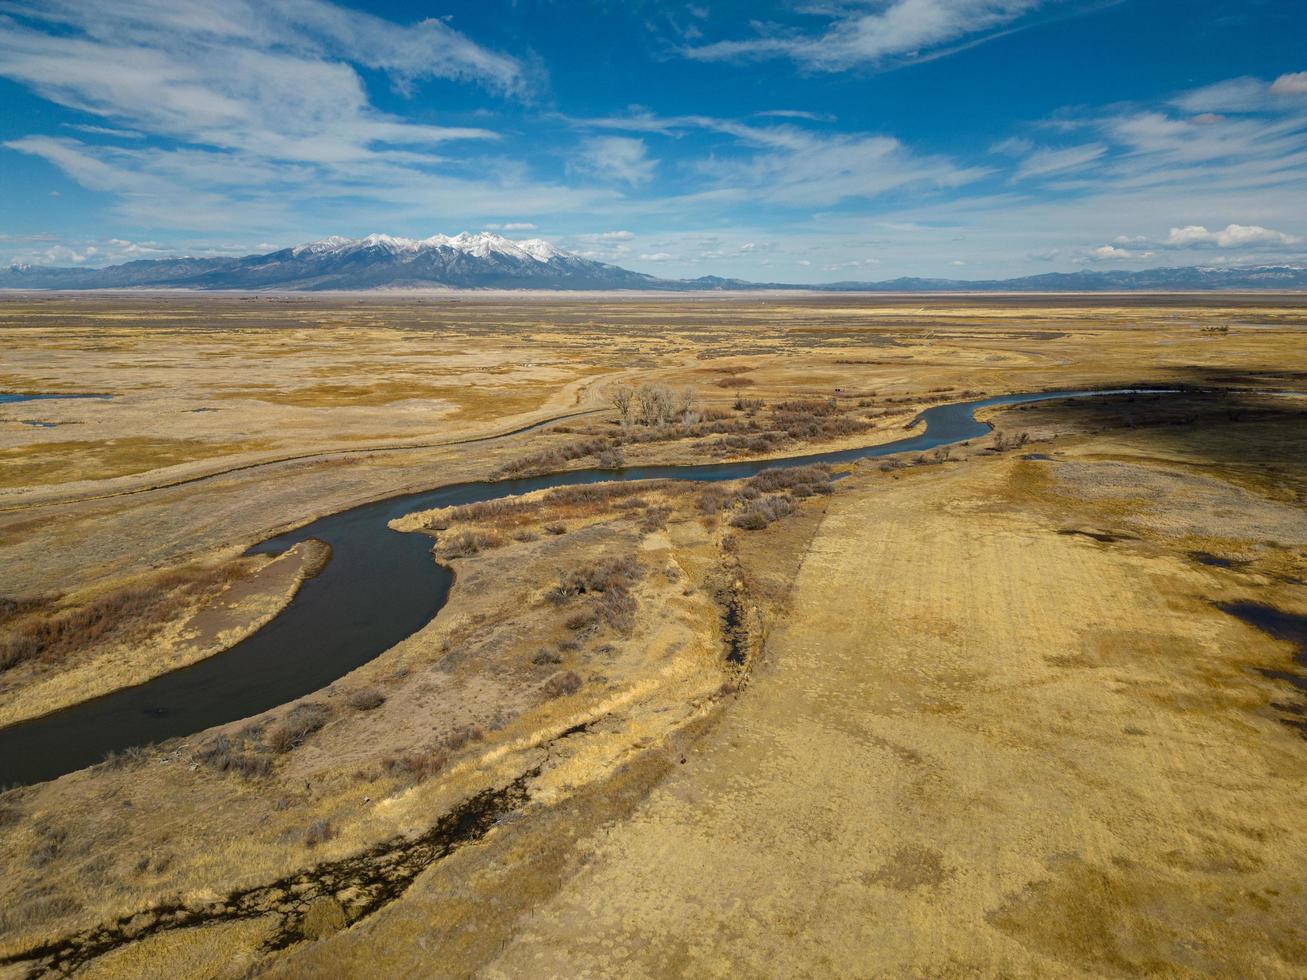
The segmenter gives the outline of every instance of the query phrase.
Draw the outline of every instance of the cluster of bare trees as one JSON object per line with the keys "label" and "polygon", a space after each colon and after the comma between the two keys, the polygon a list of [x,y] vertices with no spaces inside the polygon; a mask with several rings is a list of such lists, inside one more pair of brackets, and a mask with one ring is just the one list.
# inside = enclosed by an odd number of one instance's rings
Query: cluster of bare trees
{"label": "cluster of bare trees", "polygon": [[676,391],[665,385],[643,384],[635,388],[625,385],[614,386],[609,392],[610,402],[619,415],[622,426],[626,428],[634,425],[649,426],[659,426],[676,423],[690,425],[700,421],[697,393],[691,386]]}

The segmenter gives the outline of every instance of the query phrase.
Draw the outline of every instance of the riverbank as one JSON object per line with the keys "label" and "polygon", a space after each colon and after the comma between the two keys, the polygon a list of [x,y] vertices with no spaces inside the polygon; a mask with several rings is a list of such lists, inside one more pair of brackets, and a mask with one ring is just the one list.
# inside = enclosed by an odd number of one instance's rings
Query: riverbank
{"label": "riverbank", "polygon": [[40,717],[182,668],[228,649],[268,623],[286,607],[306,580],[319,573],[330,558],[330,548],[318,541],[306,541],[275,557],[262,556],[232,559],[161,574],[146,575],[71,597],[34,600],[7,616],[0,630],[0,645],[17,653],[32,649],[0,674],[0,727]]}

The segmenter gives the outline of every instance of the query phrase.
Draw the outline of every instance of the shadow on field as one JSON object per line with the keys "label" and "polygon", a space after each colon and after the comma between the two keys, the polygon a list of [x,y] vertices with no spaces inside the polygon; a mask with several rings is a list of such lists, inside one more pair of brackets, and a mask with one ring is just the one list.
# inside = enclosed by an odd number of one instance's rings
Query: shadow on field
{"label": "shadow on field", "polygon": [[[1006,410],[997,427],[1012,434],[1029,428],[1033,432],[1093,435],[1129,431],[1131,440],[1142,448],[1183,457],[1192,463],[1279,474],[1295,484],[1307,481],[1307,377],[1300,372],[1223,372],[1206,369],[1195,371],[1193,380],[1177,381],[1180,393],[1137,394],[1033,403]],[[1104,387],[1131,388],[1130,381]],[[1304,391],[1299,395],[1278,393]]]}

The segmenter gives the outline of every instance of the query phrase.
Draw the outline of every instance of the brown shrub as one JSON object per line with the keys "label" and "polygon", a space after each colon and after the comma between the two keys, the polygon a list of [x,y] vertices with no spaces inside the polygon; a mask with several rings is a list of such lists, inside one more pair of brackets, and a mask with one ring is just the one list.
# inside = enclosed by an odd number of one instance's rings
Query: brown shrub
{"label": "brown shrub", "polygon": [[567,618],[564,622],[566,628],[573,631],[581,631],[595,624],[598,618],[596,613],[593,610],[588,609],[575,612]]}
{"label": "brown shrub", "polygon": [[500,546],[506,542],[499,534],[478,530],[462,530],[446,538],[442,537],[437,541],[436,552],[438,556],[448,559],[455,559],[472,556]]}
{"label": "brown shrub", "polygon": [[272,769],[271,759],[263,755],[247,751],[241,746],[234,743],[225,735],[221,734],[216,736],[195,754],[196,761],[220,772],[233,772],[246,778],[262,778],[270,774]]}
{"label": "brown shrub", "polygon": [[623,634],[629,633],[634,625],[637,601],[624,585],[616,585],[603,592],[597,603],[597,614],[614,629]]}
{"label": "brown shrub", "polygon": [[766,469],[748,481],[745,486],[762,492],[773,492],[779,490],[791,491],[800,496],[809,496],[815,493],[827,494],[832,492],[831,481],[832,476],[830,468],[824,465],[814,465],[799,467]]}
{"label": "brown shrub", "polygon": [[36,828],[38,840],[29,853],[28,858],[30,865],[39,868],[44,867],[53,861],[60,855],[67,838],[67,831],[44,823]]}
{"label": "brown shrub", "polygon": [[424,751],[406,753],[396,756],[388,756],[382,760],[382,768],[390,775],[407,783],[420,783],[440,772],[448,760],[448,752],[442,748],[431,748]]}
{"label": "brown shrub", "polygon": [[709,485],[700,492],[697,503],[699,511],[706,515],[715,515],[724,507],[731,497],[730,491],[722,487]]}
{"label": "brown shrub", "polygon": [[111,751],[107,753],[101,764],[104,768],[111,770],[120,770],[132,768],[137,768],[149,760],[149,751],[147,746],[131,746],[119,752]]}
{"label": "brown shrub", "polygon": [[325,705],[315,702],[306,702],[293,707],[282,721],[271,729],[268,736],[269,747],[275,752],[286,753],[303,744],[308,737],[323,727],[330,716],[330,711]]}
{"label": "brown shrub", "polygon": [[544,473],[561,467],[569,461],[599,454],[609,447],[609,441],[601,438],[593,438],[556,447],[503,464],[492,473],[492,478],[517,477]]}
{"label": "brown shrub", "polygon": [[552,699],[575,693],[582,685],[582,680],[578,674],[570,670],[555,674],[542,684],[542,690],[546,697]]}
{"label": "brown shrub", "polygon": [[663,529],[666,525],[667,520],[673,512],[669,506],[660,506],[651,507],[645,511],[641,518],[639,525],[640,530],[647,533]]}
{"label": "brown shrub", "polygon": [[100,644],[139,639],[175,615],[180,605],[216,593],[228,582],[240,576],[243,563],[235,562],[217,567],[189,567],[160,574],[147,584],[135,584],[87,598],[65,608],[54,608],[54,599],[0,599],[0,672],[33,659],[54,662],[67,655],[81,652]]}
{"label": "brown shrub", "polygon": [[604,503],[621,498],[640,495],[651,490],[666,488],[671,481],[644,481],[637,483],[609,482],[566,486],[553,489],[544,498],[544,502],[552,506],[560,506]]}
{"label": "brown shrub", "polygon": [[374,688],[369,687],[357,690],[351,693],[347,700],[348,705],[356,710],[365,711],[373,710],[384,704],[386,699],[382,693]]}
{"label": "brown shrub", "polygon": [[338,831],[326,820],[316,820],[306,828],[304,835],[304,843],[307,848],[313,848],[338,836]]}
{"label": "brown shrub", "polygon": [[627,588],[642,577],[645,568],[634,555],[603,559],[597,562],[565,573],[547,595],[550,601],[558,605],[578,595],[606,592],[616,587]]}
{"label": "brown shrub", "polygon": [[456,727],[445,737],[444,744],[451,751],[456,751],[472,741],[481,741],[484,737],[484,731],[479,725],[468,723]]}
{"label": "brown shrub", "polygon": [[767,496],[752,502],[731,520],[732,526],[747,530],[758,530],[766,527],[775,521],[793,512],[795,507],[791,499],[784,496]]}

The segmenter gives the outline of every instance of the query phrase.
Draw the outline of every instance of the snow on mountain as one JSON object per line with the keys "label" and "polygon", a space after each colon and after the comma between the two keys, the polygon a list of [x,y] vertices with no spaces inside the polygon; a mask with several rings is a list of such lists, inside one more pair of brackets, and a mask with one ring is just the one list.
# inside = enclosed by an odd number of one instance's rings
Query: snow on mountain
{"label": "snow on mountain", "polygon": [[484,258],[494,255],[545,262],[558,258],[571,257],[571,254],[542,239],[516,241],[488,232],[473,233],[463,232],[453,236],[439,234],[420,240],[375,233],[355,240],[336,235],[322,240],[294,246],[291,250],[293,255],[344,255],[364,250],[382,250],[395,255],[416,255],[431,249],[448,249],[477,258]]}
{"label": "snow on mountain", "polygon": [[293,254],[297,255],[306,253],[311,254],[319,254],[336,250],[350,243],[351,240],[342,236],[331,236],[326,239],[296,246],[292,250]]}

